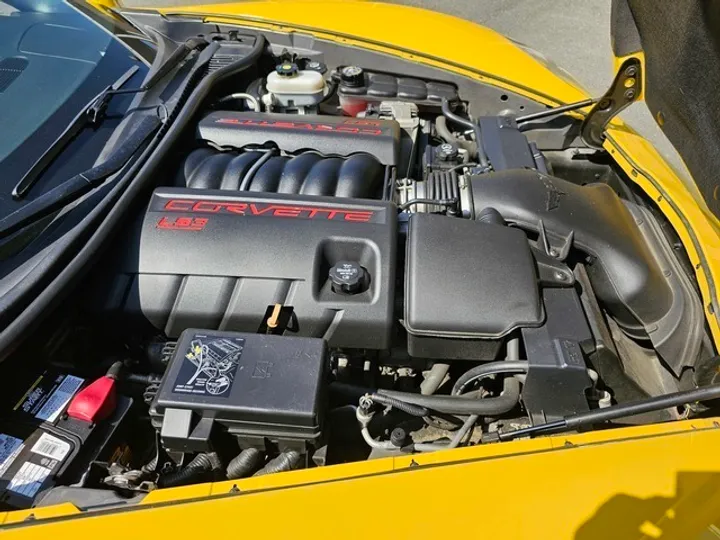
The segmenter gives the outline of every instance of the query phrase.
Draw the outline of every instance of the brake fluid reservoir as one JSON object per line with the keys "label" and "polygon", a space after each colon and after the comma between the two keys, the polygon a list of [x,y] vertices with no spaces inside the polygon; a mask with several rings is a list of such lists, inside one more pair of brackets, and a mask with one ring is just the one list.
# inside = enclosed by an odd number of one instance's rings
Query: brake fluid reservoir
{"label": "brake fluid reservoir", "polygon": [[305,70],[299,70],[295,63],[285,62],[276,67],[275,71],[269,74],[266,81],[266,87],[268,91],[274,98],[275,103],[286,108],[310,107],[318,105],[325,95],[326,85],[323,75],[317,71]]}

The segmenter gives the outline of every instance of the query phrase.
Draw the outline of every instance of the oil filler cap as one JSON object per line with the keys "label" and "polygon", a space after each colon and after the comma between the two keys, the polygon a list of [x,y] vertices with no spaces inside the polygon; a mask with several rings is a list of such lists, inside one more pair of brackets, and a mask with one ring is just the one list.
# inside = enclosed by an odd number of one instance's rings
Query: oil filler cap
{"label": "oil filler cap", "polygon": [[330,269],[329,274],[332,290],[336,293],[351,295],[362,292],[367,289],[369,279],[367,271],[359,263],[352,261],[339,261]]}

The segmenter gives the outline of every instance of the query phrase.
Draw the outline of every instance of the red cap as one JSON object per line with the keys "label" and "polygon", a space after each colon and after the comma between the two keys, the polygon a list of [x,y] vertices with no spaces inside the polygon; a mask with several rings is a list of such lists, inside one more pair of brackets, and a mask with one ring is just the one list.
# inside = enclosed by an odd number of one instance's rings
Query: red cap
{"label": "red cap", "polygon": [[92,423],[96,423],[102,420],[108,416],[115,410],[116,404],[116,382],[114,378],[110,376],[103,376],[92,383],[79,392],[72,400],[67,410],[67,415],[72,418]]}

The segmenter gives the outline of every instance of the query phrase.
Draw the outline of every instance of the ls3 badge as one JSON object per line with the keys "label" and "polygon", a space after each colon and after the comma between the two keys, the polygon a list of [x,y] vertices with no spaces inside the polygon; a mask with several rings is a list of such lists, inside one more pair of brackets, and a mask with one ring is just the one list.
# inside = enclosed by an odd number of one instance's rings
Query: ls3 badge
{"label": "ls3 badge", "polygon": [[157,223],[157,229],[175,230],[196,231],[203,230],[209,220],[206,218],[200,218],[182,217],[172,218],[162,217]]}

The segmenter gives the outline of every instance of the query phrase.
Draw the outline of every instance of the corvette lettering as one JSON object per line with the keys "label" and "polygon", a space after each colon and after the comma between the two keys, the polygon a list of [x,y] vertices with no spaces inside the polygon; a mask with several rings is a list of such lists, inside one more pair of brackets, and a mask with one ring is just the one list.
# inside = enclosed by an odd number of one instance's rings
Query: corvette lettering
{"label": "corvette lettering", "polygon": [[162,208],[165,211],[171,212],[221,214],[233,214],[245,216],[259,216],[299,219],[315,219],[365,223],[372,222],[376,212],[372,210],[365,210],[335,207],[325,207],[302,205],[294,205],[275,203],[263,203],[183,199],[171,199],[166,202]]}
{"label": "corvette lettering", "polygon": [[344,124],[328,124],[304,122],[260,120],[245,118],[220,118],[214,121],[220,124],[229,124],[241,126],[262,127],[303,131],[320,132],[334,132],[378,136],[383,134],[382,129],[374,128],[370,126],[377,125],[375,122],[369,123],[348,122]]}

